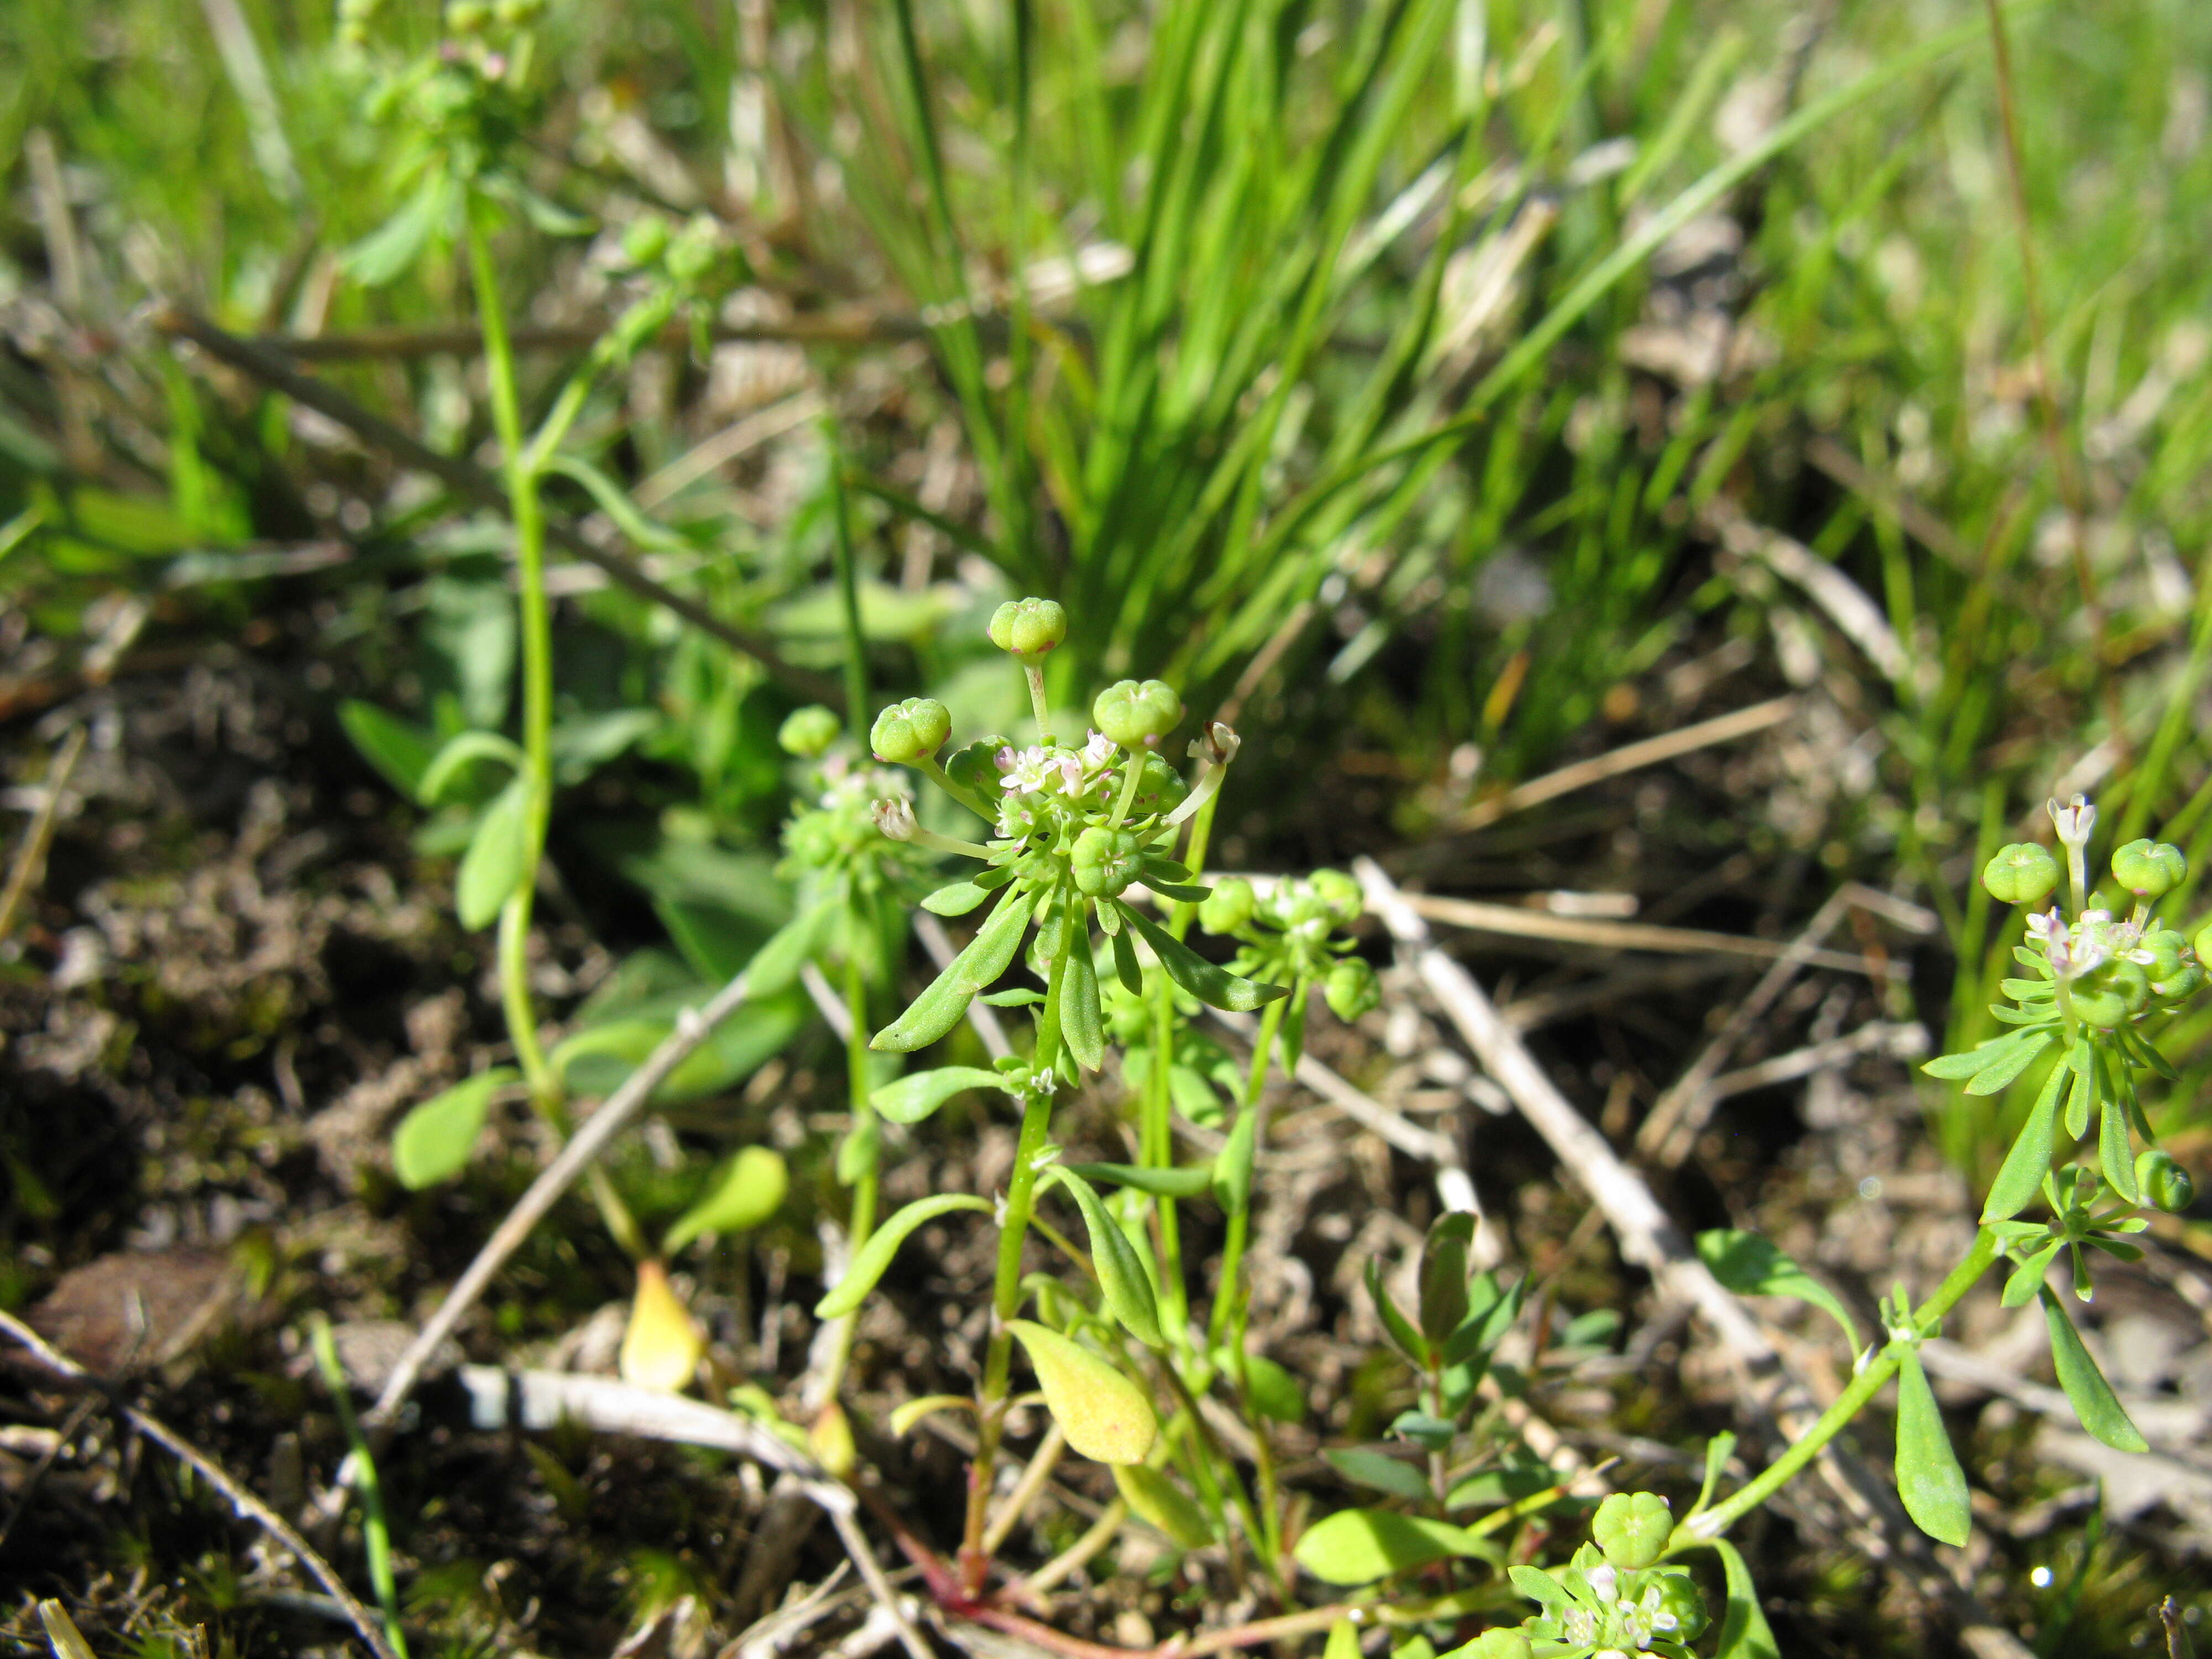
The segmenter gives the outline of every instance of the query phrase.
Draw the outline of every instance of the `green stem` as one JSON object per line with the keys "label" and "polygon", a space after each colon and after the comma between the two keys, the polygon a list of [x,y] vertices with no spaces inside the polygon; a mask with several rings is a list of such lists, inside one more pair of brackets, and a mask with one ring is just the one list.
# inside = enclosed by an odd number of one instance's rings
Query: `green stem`
{"label": "green stem", "polygon": [[399,1659],[408,1659],[409,1650],[399,1611],[390,1545],[390,1533],[376,1466],[353,1408],[349,1382],[338,1355],[328,1319],[319,1312],[313,1316],[310,1328],[312,1351],[358,1470],[357,1487],[362,1500],[362,1528],[368,1573],[381,1610],[386,1639]]}
{"label": "green stem", "polygon": [[1118,830],[1127,816],[1145,772],[1148,751],[1131,750],[1125,766],[1123,785],[1109,827]]}
{"label": "green stem", "polygon": [[988,804],[951,780],[934,754],[921,757],[915,763],[944,791],[996,829],[997,814]]}
{"label": "green stem", "polygon": [[[1023,1246],[1034,1205],[1037,1158],[1046,1144],[1054,1099],[1048,1085],[1028,1091],[1004,1205],[993,1298],[993,1326],[988,1346],[984,1375],[977,1399],[978,1447],[971,1470],[961,1563],[963,1580],[969,1595],[981,1593],[990,1563],[983,1547],[988,1498],[1008,1401],[1012,1339],[1008,1325],[1020,1310]],[[1042,1046],[1034,1063],[1041,1072],[1056,1061],[1056,1053],[1045,1053]]]}
{"label": "green stem", "polygon": [[[1894,1340],[1875,1354],[1812,1428],[1759,1474],[1723,1502],[1682,1522],[1668,1541],[1669,1553],[1702,1544],[1721,1535],[1741,1517],[1764,1502],[1814,1458],[1879,1392],[1896,1370],[1911,1344]],[[1972,1249],[1913,1316],[1914,1330],[1923,1333],[1941,1322],[1996,1259],[1999,1243],[1996,1232],[1985,1227],[1978,1233]]]}
{"label": "green stem", "polygon": [[1054,741],[1049,728],[1048,705],[1042,666],[1035,661],[1026,661],[1023,665],[1041,744],[1049,745]]}
{"label": "green stem", "polygon": [[[848,1018],[847,1048],[849,1100],[854,1136],[866,1134],[872,1129],[874,1109],[869,1095],[870,1061],[868,1013],[865,978],[858,950],[849,952],[846,966],[844,996]],[[878,1158],[872,1154],[854,1182],[848,1231],[849,1251],[857,1253],[872,1236],[878,1200]],[[836,1400],[854,1347],[858,1312],[844,1316],[830,1360],[826,1368],[822,1397],[825,1402]]]}
{"label": "green stem", "polygon": [[[1249,1231],[1249,1198],[1229,1216],[1218,1286],[1209,1324],[1209,1340],[1218,1346],[1231,1330],[1232,1321],[1240,1324],[1243,1302],[1242,1262]],[[1262,1016],[1240,1110],[1258,1114],[1249,1146],[1255,1159],[1265,1132],[1265,1082],[1270,1060],[1290,998],[1282,998],[1268,1004]]]}
{"label": "green stem", "polygon": [[869,726],[864,636],[857,588],[857,575],[843,459],[834,416],[824,416],[821,425],[830,455],[835,537],[836,572],[839,588],[846,646],[843,672],[849,727],[856,741],[865,745]]}

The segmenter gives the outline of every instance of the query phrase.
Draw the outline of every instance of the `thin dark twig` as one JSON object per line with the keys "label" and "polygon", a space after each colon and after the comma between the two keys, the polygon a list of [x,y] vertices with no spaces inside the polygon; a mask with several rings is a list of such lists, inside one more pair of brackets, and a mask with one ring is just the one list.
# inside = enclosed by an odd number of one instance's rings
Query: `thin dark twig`
{"label": "thin dark twig", "polygon": [[[441,454],[320,380],[301,373],[282,355],[228,332],[182,307],[166,305],[155,313],[151,324],[161,334],[190,340],[210,356],[336,422],[409,467],[429,473],[462,496],[504,514],[510,506],[506,490],[493,475],[459,458]],[[598,545],[566,521],[548,519],[546,535],[567,551],[602,570],[615,581],[663,606],[693,626],[760,662],[771,674],[809,697],[842,708],[845,696],[836,678],[787,662],[767,637],[719,617],[699,602],[666,586],[627,556]]]}
{"label": "thin dark twig", "polygon": [[[239,1513],[254,1521],[299,1561],[343,1608],[348,1619],[377,1659],[398,1659],[369,1609],[356,1598],[331,1565],[279,1514],[204,1453],[147,1411],[118,1400],[116,1408],[133,1429],[176,1456],[222,1494]],[[56,1373],[74,1382],[97,1385],[98,1380],[85,1368],[45,1341],[37,1333],[8,1313],[0,1310],[0,1328]]]}

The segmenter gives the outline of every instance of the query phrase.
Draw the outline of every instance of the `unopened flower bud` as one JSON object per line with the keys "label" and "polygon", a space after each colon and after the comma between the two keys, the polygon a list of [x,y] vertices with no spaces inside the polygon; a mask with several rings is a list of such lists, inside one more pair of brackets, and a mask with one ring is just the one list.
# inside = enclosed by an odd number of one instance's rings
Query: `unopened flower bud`
{"label": "unopened flower bud", "polygon": [[1340,960],[1330,969],[1323,983],[1324,998],[1332,1012],[1340,1020],[1350,1024],[1380,1005],[1380,987],[1372,966],[1363,958],[1353,957]]}
{"label": "unopened flower bud", "polygon": [[1314,872],[1310,878],[1311,888],[1326,908],[1332,920],[1342,926],[1358,919],[1364,908],[1364,893],[1358,883],[1346,872],[1331,868],[1323,868]]}
{"label": "unopened flower bud", "polygon": [[1206,931],[1218,935],[1231,935],[1249,924],[1256,908],[1256,896],[1251,883],[1241,878],[1231,878],[1217,883],[1200,907],[1199,921]]}
{"label": "unopened flower bud", "polygon": [[787,753],[804,758],[819,758],[835,742],[842,726],[834,712],[821,705],[811,705],[794,711],[783,720],[778,731],[778,744]]}
{"label": "unopened flower bud", "polygon": [[2087,846],[2097,817],[2096,810],[2083,795],[2077,793],[2063,806],[2056,799],[2048,802],[2047,808],[2061,842],[2071,848],[2080,848]]}
{"label": "unopened flower bud", "polygon": [[2141,966],[2125,960],[2108,963],[2073,985],[2071,998],[2075,1012],[2087,1024],[2099,1030],[2114,1030],[2147,1007],[2150,994],[2149,980]]}
{"label": "unopened flower bud", "polygon": [[1662,1626],[1657,1617],[1652,1620],[1655,1628],[1665,1630],[1675,1641],[1685,1644],[1695,1640],[1709,1626],[1710,1617],[1705,1601],[1694,1582],[1685,1573],[1668,1571],[1656,1573],[1647,1580],[1642,1604],[1651,1613],[1673,1620],[1672,1626]]}
{"label": "unopened flower bud", "polygon": [[622,235],[622,247],[624,257],[631,265],[641,267],[648,266],[659,262],[667,249],[672,234],[667,220],[658,213],[648,213],[632,221],[624,229]]}
{"label": "unopened flower bud", "polygon": [[1140,861],[1139,846],[1134,834],[1093,824],[1077,837],[1070,852],[1070,869],[1077,889],[1087,896],[1096,898],[1118,896],[1136,877]]}
{"label": "unopened flower bud", "polygon": [[890,705],[878,714],[871,729],[871,747],[878,760],[908,763],[934,755],[950,736],[951,719],[944,705],[933,699],[911,699]]}
{"label": "unopened flower bud", "polygon": [[2113,878],[2119,884],[2143,900],[2155,900],[2179,885],[2186,874],[2186,859],[2180,848],[2141,837],[2116,850],[2111,861]]}
{"label": "unopened flower bud", "polygon": [[946,757],[942,763],[946,775],[957,787],[987,799],[995,799],[1000,793],[1001,776],[996,763],[996,756],[1011,746],[1011,740],[1003,735],[993,734],[977,738]]}
{"label": "unopened flower bud", "polygon": [[877,799],[872,805],[872,818],[878,832],[892,841],[905,842],[913,839],[918,829],[918,822],[910,802],[901,797],[889,797]]}
{"label": "unopened flower bud", "polygon": [[1667,1500],[1654,1492],[1611,1494],[1601,1502],[1592,1523],[1592,1537],[1609,1565],[1622,1571],[1638,1571],[1654,1565],[1661,1557],[1674,1525]]}
{"label": "unopened flower bud", "polygon": [[1159,740],[1182,720],[1184,709],[1180,698],[1172,688],[1159,680],[1123,680],[1109,686],[1097,696],[1092,708],[1093,723],[1101,732],[1125,749],[1138,751]]}
{"label": "unopened flower bud", "polygon": [[670,240],[665,258],[669,274],[681,283],[697,283],[708,275],[721,254],[720,231],[712,217],[702,214],[694,216]]}
{"label": "unopened flower bud", "polygon": [[2005,903],[2032,904],[2039,902],[2056,887],[2061,872],[2057,860],[2046,848],[2030,842],[2004,845],[1987,864],[1981,876],[1984,886],[1992,896]]}
{"label": "unopened flower bud", "polygon": [[2150,1148],[2140,1154],[2136,1164],[2136,1180],[2147,1200],[2160,1211],[2175,1214],[2187,1209],[2194,1200],[2194,1182],[2186,1169],[2164,1149]]}
{"label": "unopened flower bud", "polygon": [[1036,660],[1050,653],[1065,640],[1066,626],[1066,611],[1055,601],[1032,597],[1003,602],[994,612],[986,629],[993,644],[1021,659]]}

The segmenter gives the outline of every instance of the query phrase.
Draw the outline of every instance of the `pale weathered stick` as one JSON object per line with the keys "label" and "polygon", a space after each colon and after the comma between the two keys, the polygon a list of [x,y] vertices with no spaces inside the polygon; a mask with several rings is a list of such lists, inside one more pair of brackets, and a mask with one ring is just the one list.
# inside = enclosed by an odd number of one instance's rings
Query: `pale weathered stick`
{"label": "pale weathered stick", "polygon": [[1926,1054],[1929,1041],[1925,1028],[1915,1022],[1871,1021],[1853,1032],[1801,1048],[1714,1079],[1705,1096],[1715,1103],[1738,1094],[1813,1075],[1866,1054],[1881,1054],[1907,1060]]}
{"label": "pale weathered stick", "polygon": [[655,1089],[747,998],[747,975],[741,971],[702,1009],[682,1011],[671,1034],[577,1131],[516,1204],[398,1361],[366,1420],[386,1425],[412,1391],[430,1357],[488,1287],[495,1274],[569,1187],[643,1108]]}
{"label": "pale weathered stick", "polygon": [[[379,1659],[398,1659],[375,1616],[353,1594],[331,1565],[276,1512],[209,1456],[150,1413],[118,1400],[116,1408],[132,1428],[189,1466],[233,1504],[236,1511],[252,1520],[289,1552],[337,1601],[362,1638]],[[45,1341],[36,1332],[4,1311],[0,1311],[0,1327],[53,1371],[76,1382],[98,1385],[88,1370]]]}
{"label": "pale weathered stick", "polygon": [[1892,684],[1903,680],[1911,667],[1908,653],[1883,614],[1862,588],[1836,566],[1790,537],[1754,523],[1732,505],[1717,501],[1703,514],[1706,527],[1730,551],[1746,559],[1755,559],[1803,591]]}
{"label": "pale weathered stick", "polygon": [[1795,696],[1784,696],[1630,744],[1525,782],[1497,796],[1476,802],[1451,821],[1450,828],[1460,832],[1485,827],[1512,814],[1607,779],[1661,763],[1698,750],[1743,737],[1782,722],[1798,710]]}
{"label": "pale weathered stick", "polygon": [[1782,959],[1880,977],[1886,975],[1862,957],[1818,950],[1793,957],[1796,946],[1778,941],[1711,931],[1555,915],[1513,905],[1417,893],[1401,893],[1401,902],[1421,917],[1467,929],[1624,951],[1674,954],[1720,953],[1772,960]]}

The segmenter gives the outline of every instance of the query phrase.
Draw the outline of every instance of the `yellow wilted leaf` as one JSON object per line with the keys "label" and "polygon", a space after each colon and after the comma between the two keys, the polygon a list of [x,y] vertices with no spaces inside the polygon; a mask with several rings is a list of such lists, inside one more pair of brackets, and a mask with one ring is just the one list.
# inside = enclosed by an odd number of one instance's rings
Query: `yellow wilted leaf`
{"label": "yellow wilted leaf", "polygon": [[1153,1443],[1158,1425],[1146,1392],[1103,1358],[1062,1335],[1029,1321],[1013,1321],[1007,1328],[1022,1343],[1036,1373],[1048,1407],[1064,1431],[1069,1446],[1079,1454],[1111,1465],[1132,1465],[1142,1462]]}
{"label": "yellow wilted leaf", "polygon": [[809,1431],[809,1443],[817,1458],[830,1474],[841,1480],[849,1477],[856,1463],[856,1446],[849,1420],[842,1406],[833,1399],[825,1403]]}
{"label": "yellow wilted leaf", "polygon": [[678,1392],[690,1383],[705,1346],[701,1333],[670,1284],[664,1264],[650,1259],[639,1264],[636,1291],[618,1360],[620,1375],[627,1382],[670,1392]]}

